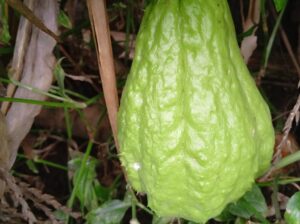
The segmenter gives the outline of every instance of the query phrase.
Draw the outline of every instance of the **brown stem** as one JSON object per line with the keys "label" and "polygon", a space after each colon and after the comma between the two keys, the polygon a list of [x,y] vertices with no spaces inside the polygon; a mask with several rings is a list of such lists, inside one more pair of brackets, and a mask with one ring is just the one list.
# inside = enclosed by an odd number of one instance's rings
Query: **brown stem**
{"label": "brown stem", "polygon": [[117,113],[119,102],[118,104],[118,99],[115,74],[113,58],[111,42],[110,35],[110,31],[107,17],[106,13],[105,4],[104,0],[88,0],[87,4],[95,42],[97,53],[98,64],[100,72],[100,77],[102,82],[105,102],[107,107],[108,115],[117,149],[119,149],[118,145],[117,136]]}

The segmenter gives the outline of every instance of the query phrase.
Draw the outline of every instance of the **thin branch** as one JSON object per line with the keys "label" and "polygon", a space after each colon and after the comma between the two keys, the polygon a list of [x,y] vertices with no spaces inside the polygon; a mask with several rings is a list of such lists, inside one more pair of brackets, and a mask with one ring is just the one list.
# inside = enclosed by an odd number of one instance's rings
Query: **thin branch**
{"label": "thin branch", "polygon": [[26,18],[33,24],[41,30],[51,36],[56,42],[60,42],[60,38],[51,30],[35,15],[31,9],[24,4],[23,3],[22,1],[18,0],[6,0],[6,1],[11,7],[17,11],[23,16]]}
{"label": "thin branch", "polygon": [[110,122],[114,138],[117,149],[118,149],[117,130],[117,112],[119,103],[118,102],[118,98],[116,84],[115,72],[113,58],[111,42],[110,35],[110,31],[107,17],[106,13],[105,4],[104,0],[88,0],[87,3],[90,19],[93,30],[94,38],[97,51],[98,64],[100,72],[100,77],[102,81],[103,87],[104,96],[107,108],[109,120]]}

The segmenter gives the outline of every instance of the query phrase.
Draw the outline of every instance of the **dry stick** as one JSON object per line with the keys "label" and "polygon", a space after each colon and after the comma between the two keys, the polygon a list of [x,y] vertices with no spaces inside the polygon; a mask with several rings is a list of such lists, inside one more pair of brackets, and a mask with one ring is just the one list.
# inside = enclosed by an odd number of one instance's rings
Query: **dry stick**
{"label": "dry stick", "polygon": [[119,151],[119,147],[117,137],[117,112],[119,103],[118,102],[118,98],[116,84],[115,72],[114,67],[112,50],[108,20],[107,18],[104,0],[88,0],[87,2],[88,10],[93,32],[94,36],[95,44],[97,51],[98,67],[99,65],[100,77],[102,82],[105,102],[107,107],[108,115],[117,149]]}
{"label": "dry stick", "polygon": [[33,11],[24,4],[23,3],[22,1],[18,0],[6,0],[6,1],[10,6],[16,10],[22,15],[25,17],[33,24],[41,30],[48,34],[49,35],[57,41],[55,42],[60,42],[60,41],[59,37],[43,23],[33,12]]}

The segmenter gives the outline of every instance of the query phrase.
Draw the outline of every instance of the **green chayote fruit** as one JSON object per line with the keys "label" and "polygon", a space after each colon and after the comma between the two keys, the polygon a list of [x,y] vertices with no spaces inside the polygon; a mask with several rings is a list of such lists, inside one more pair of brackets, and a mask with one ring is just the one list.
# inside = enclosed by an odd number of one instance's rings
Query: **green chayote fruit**
{"label": "green chayote fruit", "polygon": [[146,10],[138,36],[134,61],[123,94],[118,119],[120,154],[120,159],[127,173],[129,182],[137,191],[147,193],[149,206],[160,216],[175,216],[198,222],[204,222],[220,213],[228,203],[235,201],[251,188],[255,178],[262,174],[269,166],[273,151],[274,135],[269,109],[262,98],[241,57],[229,8],[226,0],[153,0]]}

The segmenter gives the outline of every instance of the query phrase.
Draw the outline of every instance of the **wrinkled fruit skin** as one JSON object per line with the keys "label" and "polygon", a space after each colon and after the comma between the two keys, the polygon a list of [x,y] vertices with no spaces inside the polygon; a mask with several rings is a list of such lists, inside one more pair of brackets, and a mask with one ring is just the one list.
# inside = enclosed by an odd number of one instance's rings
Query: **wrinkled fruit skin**
{"label": "wrinkled fruit skin", "polygon": [[121,161],[127,173],[129,182],[137,191],[147,193],[149,206],[160,216],[175,216],[198,222],[204,222],[220,213],[228,203],[235,201],[251,188],[255,178],[260,175],[268,168],[273,151],[274,135],[269,111],[246,67],[240,54],[228,5],[226,0],[154,0],[147,8],[138,36],[134,61],[123,94],[118,119],[120,154]]}

